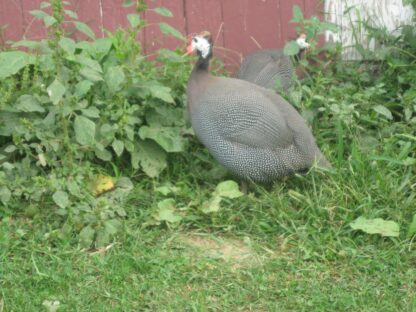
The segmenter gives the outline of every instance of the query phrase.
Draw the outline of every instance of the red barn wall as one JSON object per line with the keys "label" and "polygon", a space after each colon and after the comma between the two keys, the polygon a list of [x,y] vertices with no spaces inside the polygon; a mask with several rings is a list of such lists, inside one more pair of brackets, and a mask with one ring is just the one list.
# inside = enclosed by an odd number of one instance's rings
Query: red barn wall
{"label": "red barn wall", "polygon": [[[321,0],[146,0],[149,8],[164,6],[171,10],[175,17],[169,18],[160,16],[151,11],[147,11],[144,17],[150,25],[144,29],[143,33],[140,37],[146,52],[150,53],[159,47],[174,48],[183,45],[179,40],[162,36],[156,23],[162,21],[167,22],[184,34],[208,30],[214,35],[216,48],[215,52],[228,66],[235,67],[240,61],[242,56],[260,48],[282,47],[287,40],[295,36],[294,24],[289,22],[292,16],[292,8],[294,4],[299,5],[307,16],[320,14]],[[40,39],[45,37],[46,33],[42,23],[34,18],[28,11],[39,8],[40,4],[43,0],[0,0],[0,26],[8,25],[1,34],[0,41],[27,39]],[[78,13],[79,19],[89,25],[95,32],[98,38],[103,36],[103,29],[113,31],[119,27],[126,27],[128,23],[126,15],[134,12],[133,8],[122,8],[122,0],[68,0],[71,4],[68,8]]]}

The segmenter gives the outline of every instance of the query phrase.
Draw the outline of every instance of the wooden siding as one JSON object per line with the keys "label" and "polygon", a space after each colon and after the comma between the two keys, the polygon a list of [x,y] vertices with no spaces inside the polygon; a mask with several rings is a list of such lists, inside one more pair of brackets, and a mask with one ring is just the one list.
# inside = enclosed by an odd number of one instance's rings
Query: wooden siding
{"label": "wooden siding", "polygon": [[359,59],[360,55],[352,46],[357,40],[367,48],[376,48],[377,43],[368,39],[364,28],[360,26],[360,21],[368,21],[371,25],[379,27],[386,27],[389,31],[393,33],[403,24],[410,24],[414,12],[410,5],[404,6],[402,0],[326,0],[325,5],[325,12],[327,12],[328,20],[340,26],[341,31],[336,34],[329,32],[326,35],[326,40],[340,42],[342,42],[344,48],[344,59]]}
{"label": "wooden siding", "polygon": [[[295,36],[294,24],[290,23],[293,4],[299,5],[307,16],[319,14],[320,0],[148,0],[147,5],[151,8],[162,6],[167,7],[174,15],[173,19],[160,16],[151,11],[147,11],[144,17],[151,26],[145,28],[139,39],[143,42],[147,54],[162,46],[168,48],[174,48],[184,45],[178,39],[162,36],[156,23],[162,21],[167,22],[184,34],[194,33],[203,30],[210,30],[215,38],[216,54],[223,58],[226,63],[237,65],[243,55],[260,48],[282,47],[287,40]],[[24,39],[40,39],[46,36],[45,30],[40,21],[36,20],[28,11],[38,9],[42,0],[0,0],[0,25],[8,25],[3,34],[3,41]],[[122,7],[122,0],[69,0],[70,4],[69,9],[78,13],[80,20],[88,24],[95,32],[98,38],[103,36],[103,29],[113,31],[119,27],[126,27],[128,24],[126,16],[134,11],[133,7],[127,8]]]}

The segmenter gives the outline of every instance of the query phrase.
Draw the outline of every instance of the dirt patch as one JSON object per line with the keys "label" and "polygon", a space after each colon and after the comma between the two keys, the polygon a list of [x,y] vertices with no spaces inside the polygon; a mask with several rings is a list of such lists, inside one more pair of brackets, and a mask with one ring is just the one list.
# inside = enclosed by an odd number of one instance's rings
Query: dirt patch
{"label": "dirt patch", "polygon": [[230,264],[235,269],[243,267],[251,267],[259,265],[262,263],[263,257],[256,253],[250,245],[249,241],[240,240],[231,238],[227,238],[215,236],[211,236],[196,234],[188,234],[179,236],[179,241],[183,243],[194,251],[196,251],[196,255],[200,257],[207,257],[215,259],[220,259]]}

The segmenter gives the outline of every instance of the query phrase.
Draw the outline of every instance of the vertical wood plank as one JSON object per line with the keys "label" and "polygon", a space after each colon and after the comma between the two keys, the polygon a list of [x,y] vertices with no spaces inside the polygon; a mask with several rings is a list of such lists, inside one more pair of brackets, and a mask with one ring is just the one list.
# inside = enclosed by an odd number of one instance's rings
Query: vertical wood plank
{"label": "vertical wood plank", "polygon": [[[101,0],[102,2],[103,24],[105,29],[112,32],[120,28],[129,28],[130,26],[127,18],[128,14],[132,14],[135,13],[135,6],[127,7],[122,7],[123,0]],[[138,39],[143,45],[144,41],[144,30],[138,34]],[[141,13],[141,18],[144,19],[145,15]]]}
{"label": "vertical wood plank", "polygon": [[[286,41],[289,39],[295,39],[297,35],[295,30],[296,24],[289,21],[292,19],[293,13],[293,5],[297,5],[301,8],[302,12],[305,12],[305,2],[302,0],[289,0],[291,1],[284,0],[280,0],[280,12],[281,28],[283,40]],[[305,0],[308,1],[313,1],[311,0]]]}
{"label": "vertical wood plank", "polygon": [[324,5],[323,1],[317,0],[304,0],[304,14],[305,18],[309,18],[314,15],[320,17],[321,19],[324,18]]}
{"label": "vertical wood plank", "polygon": [[[97,37],[102,36],[102,30],[103,21],[102,21],[101,0],[71,0],[72,8],[78,15],[78,20],[88,25],[94,32]],[[85,40],[87,38],[76,31],[75,26],[71,25],[72,30],[75,31],[77,37],[81,37]]]}
{"label": "vertical wood plank", "polygon": [[23,20],[22,9],[20,5],[20,0],[9,0],[7,1],[0,1],[0,27],[6,27],[1,35],[0,40],[0,44],[5,44],[9,40],[16,41],[20,39],[23,33]]}
{"label": "vertical wood plank", "polygon": [[23,38],[34,40],[42,39],[46,37],[47,33],[46,28],[41,20],[38,19],[29,12],[33,10],[40,9],[40,4],[43,0],[29,0],[27,1],[21,1],[22,5],[23,23]]}
{"label": "vertical wood plank", "polygon": [[214,41],[214,54],[223,61],[226,66],[238,59],[239,54],[225,49],[224,42],[224,26],[222,10],[222,0],[212,0],[208,1],[204,0],[186,0],[185,5],[186,29],[188,34],[197,33],[206,30],[211,33]]}
{"label": "vertical wood plank", "polygon": [[104,28],[112,32],[119,28],[129,28],[129,23],[127,17],[127,15],[135,12],[135,5],[126,8],[122,6],[123,0],[101,0],[102,4],[103,20]]}
{"label": "vertical wood plank", "polygon": [[216,46],[223,46],[224,44],[222,11],[221,0],[212,0],[208,1],[204,0],[187,0],[185,3],[185,13],[187,26],[187,30],[188,34],[205,30],[210,31],[216,41],[214,42]]}
{"label": "vertical wood plank", "polygon": [[[147,3],[149,10],[145,12],[145,17],[149,26],[145,30],[145,47],[146,53],[151,53],[162,47],[169,49],[174,49],[179,46],[184,45],[184,42],[171,36],[165,36],[160,31],[158,23],[160,22],[164,22],[172,26],[184,35],[186,30],[185,18],[184,1],[180,0],[173,1],[165,0],[156,0],[150,1],[148,0]],[[172,13],[174,17],[162,17],[151,10],[158,7],[167,7]]]}
{"label": "vertical wood plank", "polygon": [[225,46],[230,49],[240,52],[245,55],[261,48],[277,48],[280,39],[279,30],[279,6],[277,0],[263,0],[259,1],[245,0],[223,1],[224,35]]}

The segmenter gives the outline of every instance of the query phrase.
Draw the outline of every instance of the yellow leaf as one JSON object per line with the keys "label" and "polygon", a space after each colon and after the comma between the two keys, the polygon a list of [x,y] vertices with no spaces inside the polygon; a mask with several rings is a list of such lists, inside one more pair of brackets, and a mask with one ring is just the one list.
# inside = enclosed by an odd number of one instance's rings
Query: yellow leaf
{"label": "yellow leaf", "polygon": [[97,196],[105,192],[112,190],[115,186],[112,177],[107,176],[100,174],[94,176],[93,177],[90,181],[90,191],[96,196]]}

